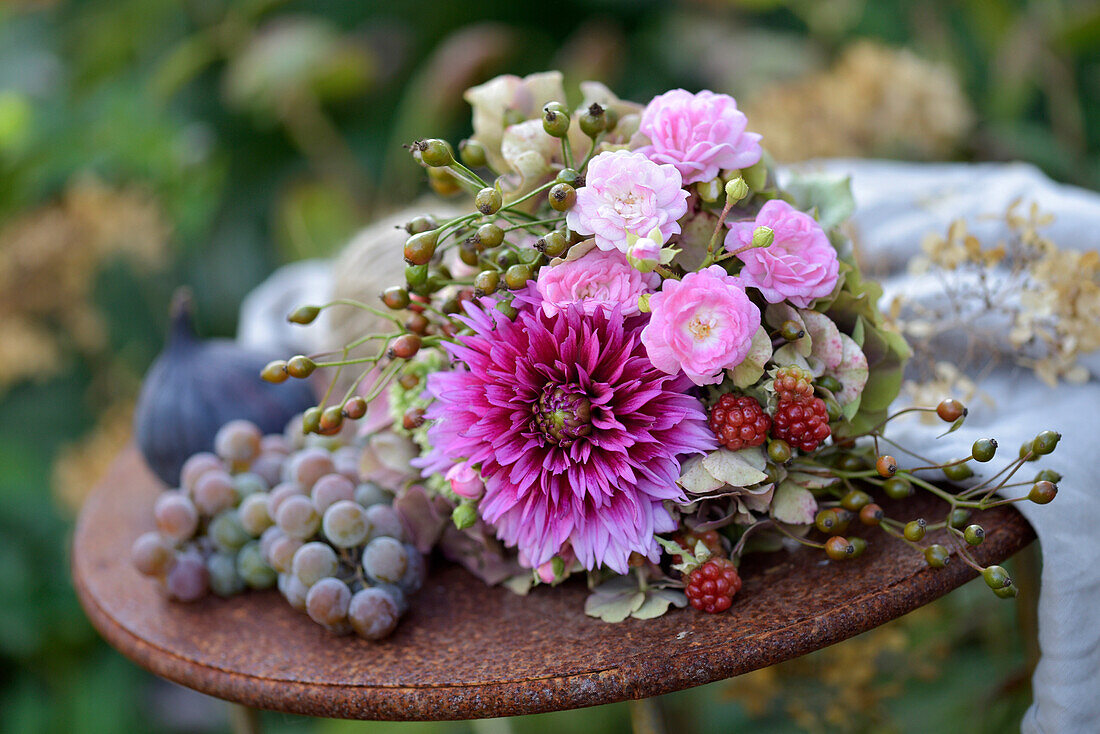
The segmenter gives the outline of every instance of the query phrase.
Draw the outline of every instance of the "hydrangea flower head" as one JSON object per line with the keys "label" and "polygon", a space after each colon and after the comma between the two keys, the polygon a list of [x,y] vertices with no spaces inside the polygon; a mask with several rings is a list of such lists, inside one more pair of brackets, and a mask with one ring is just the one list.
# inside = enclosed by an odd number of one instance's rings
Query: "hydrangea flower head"
{"label": "hydrangea flower head", "polygon": [[600,309],[589,314],[576,305],[563,310],[553,319],[533,307],[522,308],[513,322],[494,308],[492,298],[467,304],[463,320],[473,333],[446,347],[457,364],[455,370],[433,373],[426,386],[434,401],[427,412],[432,451],[417,462],[426,475],[444,472],[462,460],[478,466],[486,487],[477,509],[506,545],[517,547],[526,565],[537,569],[568,546],[585,568],[607,567],[626,574],[630,555],[636,552],[655,560],[660,556],[653,534],[672,531],[676,524],[662,502],[687,500],[678,484],[681,456],[715,448],[700,401],[685,392],[691,383],[653,368],[640,340],[641,318],[625,318],[616,310],[609,317]]}
{"label": "hydrangea flower head", "polygon": [[813,217],[796,209],[785,201],[776,199],[767,202],[760,210],[754,222],[733,223],[725,241],[726,250],[733,252],[752,245],[754,231],[759,227],[768,227],[774,235],[770,246],[748,249],[736,256],[745,264],[739,274],[745,286],[756,287],[770,304],[786,300],[798,308],[806,308],[817,298],[828,296],[833,290],[838,280],[839,262],[836,250],[819,224]]}
{"label": "hydrangea flower head", "polygon": [[577,201],[567,214],[566,221],[569,228],[581,234],[594,235],[597,246],[603,250],[617,249],[625,255],[634,237],[648,237],[653,229],[658,230],[663,242],[681,231],[678,221],[686,212],[689,193],[682,188],[682,177],[674,166],[657,164],[641,153],[619,150],[601,153],[591,160],[586,171],[585,185],[577,190]]}
{"label": "hydrangea flower head", "polygon": [[739,169],[751,166],[761,160],[760,134],[746,132],[747,119],[731,96],[705,91],[695,94],[677,88],[656,97],[645,107],[638,130],[652,142],[638,150],[657,163],[674,165],[680,172],[685,185],[714,179],[722,169]]}
{"label": "hydrangea flower head", "polygon": [[648,301],[652,315],[641,336],[652,364],[663,372],[677,375],[681,370],[697,385],[715,384],[723,379],[723,370],[738,366],[749,353],[753,336],[760,326],[760,311],[747,297],[738,279],[729,275],[720,265],[713,265],[701,271],[685,275],[682,280],[666,279],[660,292],[653,294]]}

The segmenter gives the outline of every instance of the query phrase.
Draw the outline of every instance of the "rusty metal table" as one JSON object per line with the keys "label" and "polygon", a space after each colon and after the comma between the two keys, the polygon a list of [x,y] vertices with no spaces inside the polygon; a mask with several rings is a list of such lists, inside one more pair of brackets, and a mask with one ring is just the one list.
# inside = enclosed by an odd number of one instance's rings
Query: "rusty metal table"
{"label": "rusty metal table", "polygon": [[[929,569],[918,554],[879,532],[863,557],[843,563],[827,563],[819,553],[778,553],[747,558],[741,569],[744,585],[728,614],[708,615],[677,609],[659,619],[608,624],[583,615],[583,584],[537,589],[525,598],[480,583],[459,567],[437,564],[394,636],[376,644],[353,637],[336,638],[287,605],[274,590],[180,605],[163,599],[153,581],[138,574],[128,561],[132,539],[153,527],[152,504],[163,486],[148,472],[134,448],[122,454],[81,511],[72,548],[72,570],[78,595],[93,624],[114,647],[152,673],[202,692],[251,707],[322,717],[393,720],[446,720],[531,714],[649,697],[728,678],[816,650],[883,624],[939,597],[977,575],[958,561],[941,570]],[[987,540],[973,552],[984,563],[1001,562],[1034,540],[1032,528],[1014,508],[1002,507],[982,514]],[[933,497],[914,497],[907,513],[932,517],[941,512]]]}

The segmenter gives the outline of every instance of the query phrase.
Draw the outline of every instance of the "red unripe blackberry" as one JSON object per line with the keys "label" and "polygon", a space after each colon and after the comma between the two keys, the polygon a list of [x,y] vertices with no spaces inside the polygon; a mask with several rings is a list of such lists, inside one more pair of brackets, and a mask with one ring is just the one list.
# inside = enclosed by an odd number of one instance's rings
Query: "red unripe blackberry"
{"label": "red unripe blackberry", "polygon": [[759,446],[765,441],[772,422],[757,400],[751,397],[728,393],[723,395],[711,410],[709,424],[711,429],[722,445],[731,450],[739,450],[746,447]]}
{"label": "red unripe blackberry", "polygon": [[[720,556],[725,552],[720,534],[714,529],[705,531],[692,530],[687,532],[673,535],[673,540],[693,553],[698,542],[702,542],[713,556]],[[671,561],[675,564],[681,563],[683,559],[679,554],[674,554]]]}
{"label": "red unripe blackberry", "polygon": [[772,435],[805,452],[812,452],[831,434],[825,402],[820,398],[813,398],[809,401],[801,402],[781,400],[776,410]]}
{"label": "red unripe blackberry", "polygon": [[711,613],[719,613],[729,608],[733,597],[741,588],[742,582],[732,561],[724,557],[711,559],[691,572],[688,577],[685,593],[690,603],[695,609]]}
{"label": "red unripe blackberry", "polygon": [[780,401],[790,401],[803,402],[811,400],[814,396],[814,388],[812,382],[812,374],[796,365],[790,365],[781,368],[777,371],[773,385]]}

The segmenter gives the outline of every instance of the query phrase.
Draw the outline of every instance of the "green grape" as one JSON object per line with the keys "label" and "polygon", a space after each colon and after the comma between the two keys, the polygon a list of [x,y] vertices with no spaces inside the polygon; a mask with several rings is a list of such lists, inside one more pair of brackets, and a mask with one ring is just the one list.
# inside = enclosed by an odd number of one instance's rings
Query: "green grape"
{"label": "green grape", "polygon": [[242,501],[247,496],[258,493],[265,493],[269,491],[270,485],[263,477],[258,474],[249,471],[235,475],[233,479],[238,501]]}
{"label": "green grape", "polygon": [[321,519],[310,500],[304,496],[297,495],[288,498],[281,503],[276,513],[276,523],[287,535],[305,540],[315,535],[320,526]]}
{"label": "green grape", "polygon": [[238,573],[236,566],[236,555],[224,553],[213,553],[206,561],[207,570],[209,575],[209,581],[212,591],[219,596],[226,597],[235,595],[243,591],[245,587],[245,583]]}
{"label": "green grape", "polygon": [[246,584],[252,589],[266,589],[274,585],[276,581],[276,572],[265,560],[257,541],[251,541],[243,546],[238,553],[236,559],[236,566],[237,572]]}
{"label": "green grape", "polygon": [[389,635],[396,627],[400,615],[396,603],[385,591],[375,588],[366,588],[352,595],[348,610],[348,620],[356,633],[366,639],[377,640]]}
{"label": "green grape", "polygon": [[249,421],[245,420],[232,420],[221,427],[216,434],[214,441],[215,454],[227,462],[234,463],[243,463],[250,462],[259,454],[262,434],[259,428]]}
{"label": "green grape", "polygon": [[206,473],[213,470],[224,471],[226,467],[219,458],[210,452],[201,452],[191,456],[186,460],[181,469],[180,479],[181,489],[189,495],[193,493],[197,481]]}
{"label": "green grape", "polygon": [[323,476],[334,473],[334,466],[330,452],[323,448],[317,447],[308,447],[292,455],[287,462],[290,467],[290,478],[299,483],[307,490],[311,489],[314,483]]}
{"label": "green grape", "polygon": [[347,624],[347,614],[351,599],[351,593],[346,583],[334,577],[326,577],[319,580],[309,588],[306,601],[306,610],[311,619],[323,626],[332,627]]}
{"label": "green grape", "polygon": [[167,571],[174,558],[174,549],[169,541],[158,532],[151,531],[143,534],[136,539],[131,549],[131,560],[136,569],[141,573],[148,576],[161,576]]}
{"label": "green grape", "polygon": [[188,549],[177,554],[165,578],[165,590],[169,597],[177,601],[186,602],[196,601],[206,595],[208,590],[209,576],[204,560],[198,552]]}
{"label": "green grape", "polygon": [[391,537],[376,537],[368,543],[363,552],[362,565],[365,572],[371,579],[384,583],[395,584],[403,578],[408,567],[408,552],[398,539]]}
{"label": "green grape", "polygon": [[268,509],[268,496],[264,493],[256,493],[246,497],[237,510],[239,521],[244,529],[253,537],[258,537],[268,528],[272,526],[273,522]]}
{"label": "green grape", "polygon": [[287,481],[279,484],[274,487],[268,495],[268,507],[269,513],[274,520],[283,501],[292,496],[300,495],[307,496],[308,492],[299,483],[292,481]]}
{"label": "green grape", "polygon": [[355,491],[355,484],[343,474],[332,473],[324,476],[317,480],[313,486],[310,495],[314,506],[318,514],[323,515],[330,506],[341,500],[353,500]]}
{"label": "green grape", "polygon": [[192,494],[194,502],[200,513],[207,517],[213,517],[221,512],[234,506],[237,501],[237,495],[232,476],[228,472],[215,470],[206,472],[196,482]]}
{"label": "green grape", "polygon": [[278,577],[279,585],[279,589],[292,608],[298,611],[305,612],[308,592],[309,590],[297,577],[292,574],[282,574]]}
{"label": "green grape", "polygon": [[376,504],[389,504],[392,500],[392,496],[377,485],[369,482],[360,484],[356,488],[354,500],[364,508],[368,508]]}
{"label": "green grape", "polygon": [[404,541],[404,528],[400,518],[389,504],[376,504],[366,508],[366,518],[372,529],[372,537],[388,537]]}
{"label": "green grape", "polygon": [[207,534],[218,550],[228,553],[237,551],[249,541],[252,537],[242,525],[236,510],[226,510],[214,518],[210,523],[207,530]]}
{"label": "green grape", "polygon": [[426,563],[424,557],[414,545],[405,544],[408,557],[408,562],[406,571],[397,585],[405,594],[414,594],[420,589],[427,574]]}
{"label": "green grape", "polygon": [[355,502],[348,500],[341,500],[331,505],[325,512],[322,524],[324,534],[333,545],[342,548],[352,548],[362,545],[370,534],[371,528],[367,521],[364,509]]}
{"label": "green grape", "polygon": [[336,575],[339,567],[338,559],[334,550],[325,543],[315,541],[304,544],[294,554],[291,566],[294,576],[304,585],[308,588],[322,578]]}
{"label": "green grape", "polygon": [[160,494],[154,506],[154,520],[157,528],[164,537],[175,542],[183,542],[193,537],[198,527],[199,521],[199,515],[198,510],[190,499],[179,491],[171,491]]}
{"label": "green grape", "polygon": [[279,572],[288,573],[292,570],[293,559],[298,549],[302,547],[304,541],[282,534],[272,542],[268,552],[265,556],[271,566]]}

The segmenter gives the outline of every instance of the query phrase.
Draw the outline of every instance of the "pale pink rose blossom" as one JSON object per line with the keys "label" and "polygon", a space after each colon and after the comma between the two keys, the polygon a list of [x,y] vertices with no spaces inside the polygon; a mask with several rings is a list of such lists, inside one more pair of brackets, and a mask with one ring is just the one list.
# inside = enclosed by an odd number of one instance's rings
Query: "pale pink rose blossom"
{"label": "pale pink rose blossom", "polygon": [[445,478],[450,484],[452,490],[460,497],[473,500],[479,499],[485,493],[485,485],[478,472],[465,461],[454,464],[445,474]]}
{"label": "pale pink rose blossom", "polygon": [[578,189],[576,203],[567,214],[566,221],[569,228],[581,234],[594,236],[597,246],[602,250],[619,250],[625,254],[629,247],[628,234],[646,238],[657,228],[663,242],[681,231],[678,221],[687,211],[688,192],[683,190],[681,175],[674,166],[656,164],[641,153],[619,150],[598,154],[588,165],[584,186]]}
{"label": "pale pink rose blossom", "polygon": [[608,315],[618,306],[623,317],[639,313],[638,298],[658,286],[661,278],[655,273],[643,274],[629,264],[626,257],[617,250],[605,251],[594,248],[580,258],[540,269],[536,285],[543,312],[550,317],[573,304],[580,304],[586,314],[593,314],[598,308]]}
{"label": "pale pink rose blossom", "polygon": [[815,299],[830,295],[837,283],[839,268],[837,252],[821,227],[813,217],[796,209],[787,202],[776,199],[766,203],[759,212],[754,222],[733,223],[725,241],[726,250],[733,252],[752,245],[753,231],[762,226],[770,228],[775,236],[769,247],[748,249],[736,256],[745,264],[739,275],[745,286],[757,288],[769,303],[778,303],[786,300],[798,308],[807,308]]}
{"label": "pale pink rose blossom", "polygon": [[639,132],[649,138],[651,144],[637,149],[655,162],[674,165],[679,171],[685,185],[715,179],[721,169],[739,169],[751,166],[761,160],[760,134],[745,132],[747,117],[737,109],[736,101],[731,96],[704,91],[694,95],[681,88],[656,96],[646,107],[642,114]]}
{"label": "pale pink rose blossom", "polygon": [[760,311],[746,295],[738,279],[727,274],[721,266],[713,265],[701,271],[687,274],[681,281],[670,278],[663,281],[662,290],[650,296],[649,305],[653,315],[640,336],[651,362],[656,368],[669,374],[675,374],[682,370],[696,385],[716,384],[723,379],[723,370],[735,367],[743,361],[749,352],[753,336],[760,326]]}

